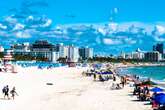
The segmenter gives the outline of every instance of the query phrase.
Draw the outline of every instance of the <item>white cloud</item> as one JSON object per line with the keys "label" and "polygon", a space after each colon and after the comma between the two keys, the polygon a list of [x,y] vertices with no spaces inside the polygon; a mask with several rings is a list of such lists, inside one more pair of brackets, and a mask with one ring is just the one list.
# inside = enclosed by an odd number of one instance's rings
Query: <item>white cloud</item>
{"label": "white cloud", "polygon": [[30,38],[31,36],[31,34],[27,31],[20,31],[15,34],[17,38]]}
{"label": "white cloud", "polygon": [[160,37],[156,36],[154,36],[155,41],[160,42],[164,42],[165,40],[165,38]]}
{"label": "white cloud", "polygon": [[2,24],[0,24],[0,28],[3,29],[7,29],[7,26],[6,26]]}
{"label": "white cloud", "polygon": [[35,18],[31,15],[27,17],[27,20],[33,20]]}
{"label": "white cloud", "polygon": [[16,22],[17,24],[17,19],[12,17],[13,16],[7,16],[5,19],[7,22],[15,24]]}
{"label": "white cloud", "polygon": [[[10,37],[11,35],[11,34],[5,31],[0,31],[0,36],[6,37]],[[3,42],[4,42],[4,41],[3,40]]]}
{"label": "white cloud", "polygon": [[114,45],[121,44],[123,43],[119,40],[112,39],[108,38],[104,38],[103,40],[104,44],[109,45]]}
{"label": "white cloud", "polygon": [[25,26],[23,24],[19,23],[17,23],[13,29],[15,32],[15,30],[19,30],[24,29]]}
{"label": "white cloud", "polygon": [[52,24],[52,20],[50,19],[48,19],[45,24],[42,25],[42,27],[48,27]]}
{"label": "white cloud", "polygon": [[98,32],[99,32],[104,35],[106,35],[107,32],[102,28],[98,28]]}
{"label": "white cloud", "polygon": [[130,38],[126,38],[124,39],[127,44],[136,44],[137,42],[137,41]]}
{"label": "white cloud", "polygon": [[158,32],[160,35],[165,33],[165,27],[160,25],[156,25],[156,28]]}
{"label": "white cloud", "polygon": [[116,23],[111,23],[110,22],[109,27],[111,30],[112,31],[116,31],[118,27],[118,24]]}
{"label": "white cloud", "polygon": [[84,34],[82,33],[84,32],[78,32],[75,34],[80,35]]}

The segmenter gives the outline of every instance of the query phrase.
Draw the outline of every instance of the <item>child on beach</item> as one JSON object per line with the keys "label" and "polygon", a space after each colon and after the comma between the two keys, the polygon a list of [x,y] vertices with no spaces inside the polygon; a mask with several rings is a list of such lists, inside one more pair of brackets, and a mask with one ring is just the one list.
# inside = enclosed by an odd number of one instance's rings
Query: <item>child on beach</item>
{"label": "child on beach", "polygon": [[15,87],[13,87],[13,88],[10,92],[12,96],[10,96],[14,99],[13,100],[15,99],[15,95],[19,96],[18,95],[16,91]]}

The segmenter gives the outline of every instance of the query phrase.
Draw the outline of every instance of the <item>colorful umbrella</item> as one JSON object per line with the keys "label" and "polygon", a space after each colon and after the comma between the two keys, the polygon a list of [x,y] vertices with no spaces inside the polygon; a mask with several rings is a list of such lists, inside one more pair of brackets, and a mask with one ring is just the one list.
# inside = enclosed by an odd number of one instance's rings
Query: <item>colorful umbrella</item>
{"label": "colorful umbrella", "polygon": [[157,94],[154,99],[154,101],[158,103],[159,104],[165,104],[165,94],[163,93],[159,93],[161,94]]}
{"label": "colorful umbrella", "polygon": [[150,91],[155,92],[160,92],[164,91],[164,90],[158,87],[153,87],[155,88],[150,89]]}

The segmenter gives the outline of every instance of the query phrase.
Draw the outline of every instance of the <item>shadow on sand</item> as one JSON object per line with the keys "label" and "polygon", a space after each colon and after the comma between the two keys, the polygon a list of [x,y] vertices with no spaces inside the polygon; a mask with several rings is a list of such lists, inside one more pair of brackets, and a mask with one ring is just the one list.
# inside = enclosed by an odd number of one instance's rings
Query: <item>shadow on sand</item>
{"label": "shadow on sand", "polygon": [[10,100],[10,97],[9,99],[5,98],[0,98],[0,100]]}

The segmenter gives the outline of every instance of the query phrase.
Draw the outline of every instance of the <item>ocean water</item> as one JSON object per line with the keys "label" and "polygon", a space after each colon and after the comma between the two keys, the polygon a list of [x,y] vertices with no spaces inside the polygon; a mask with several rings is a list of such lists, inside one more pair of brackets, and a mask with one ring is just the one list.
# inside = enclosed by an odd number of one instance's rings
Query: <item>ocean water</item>
{"label": "ocean water", "polygon": [[30,67],[35,66],[43,68],[51,67],[55,67],[66,66],[64,64],[58,63],[44,62],[40,62],[26,61],[18,61],[13,63],[23,67]]}
{"label": "ocean water", "polygon": [[143,67],[134,67],[122,68],[118,69],[118,72],[121,74],[126,74],[137,75],[144,78],[150,78],[154,80],[163,81],[165,81],[165,66],[147,66]]}

